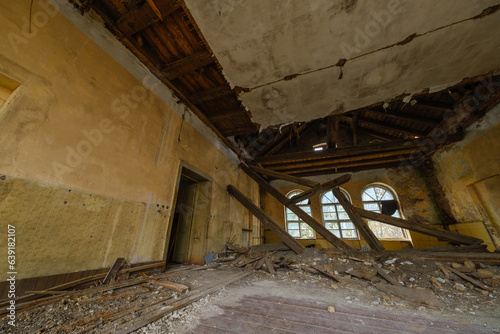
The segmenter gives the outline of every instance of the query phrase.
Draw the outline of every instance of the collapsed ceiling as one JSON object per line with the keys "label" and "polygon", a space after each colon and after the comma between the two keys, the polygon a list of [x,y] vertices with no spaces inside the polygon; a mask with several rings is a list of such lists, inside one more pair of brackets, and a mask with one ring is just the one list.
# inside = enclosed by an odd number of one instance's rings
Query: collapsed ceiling
{"label": "collapsed ceiling", "polygon": [[[500,30],[500,0],[430,1],[392,0],[387,2],[354,0],[320,0],[312,2],[277,0],[235,1],[171,0],[106,0],[98,3],[87,0],[74,5],[84,12],[93,9],[111,31],[206,124],[245,161],[277,170],[283,165],[290,165],[282,170],[291,174],[304,175],[385,167],[408,159],[416,151],[405,147],[423,138],[444,132],[448,138],[431,149],[417,149],[425,156],[431,153],[440,145],[458,140],[456,135],[464,128],[447,112],[453,110],[466,123],[479,118],[493,101],[498,101],[498,77],[493,76],[500,72],[500,44],[496,41]],[[320,169],[307,164],[291,168],[292,157],[285,154],[298,151],[311,152],[315,145],[327,150],[314,153]],[[484,96],[474,110],[464,107],[464,100],[473,98],[478,91]],[[374,156],[375,148],[368,146],[382,142],[393,148],[379,156]],[[366,158],[361,152],[372,152]],[[350,147],[358,150],[343,150]]]}

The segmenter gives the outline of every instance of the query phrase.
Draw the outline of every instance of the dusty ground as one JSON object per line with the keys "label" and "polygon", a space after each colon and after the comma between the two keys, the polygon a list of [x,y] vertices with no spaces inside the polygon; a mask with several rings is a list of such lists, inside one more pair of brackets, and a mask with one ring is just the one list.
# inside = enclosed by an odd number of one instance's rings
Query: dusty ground
{"label": "dusty ground", "polygon": [[[231,305],[244,296],[257,294],[319,301],[334,305],[348,305],[364,308],[374,308],[404,315],[416,315],[432,319],[452,320],[482,326],[485,330],[500,329],[500,302],[496,278],[500,275],[500,267],[475,264],[475,272],[491,272],[491,277],[482,281],[491,283],[489,291],[482,290],[452,274],[448,279],[433,261],[399,259],[392,257],[375,261],[367,254],[359,253],[354,256],[339,257],[323,253],[316,249],[311,249],[299,256],[285,252],[271,254],[276,260],[283,256],[293,259],[296,265],[291,268],[281,268],[273,275],[260,270],[186,307],[173,312],[140,329],[135,333],[191,333],[200,321],[222,312],[218,305]],[[1,333],[115,333],[111,320],[120,325],[120,315],[133,308],[137,309],[159,301],[171,302],[182,295],[152,283],[144,284],[100,293],[64,298],[58,302],[18,314],[15,328],[8,326],[3,319],[0,328]],[[430,306],[382,292],[375,288],[375,284],[386,281],[377,275],[370,280],[356,278],[348,274],[354,270],[362,270],[374,265],[381,266],[406,287],[413,288],[426,288],[436,295],[440,305]],[[167,278],[171,281],[187,285],[192,290],[210,283],[215,283],[230,272],[243,272],[243,269],[230,266],[223,266],[216,269],[186,272]],[[342,278],[341,284],[329,278],[297,269],[302,265],[315,267]],[[140,318],[143,313],[139,311],[127,316]],[[457,268],[464,269],[464,262],[454,264]]]}

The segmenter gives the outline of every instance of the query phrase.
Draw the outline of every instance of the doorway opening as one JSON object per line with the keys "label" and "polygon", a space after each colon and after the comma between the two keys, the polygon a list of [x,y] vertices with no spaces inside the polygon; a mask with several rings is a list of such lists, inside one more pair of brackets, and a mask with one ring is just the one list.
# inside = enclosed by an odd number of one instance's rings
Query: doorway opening
{"label": "doorway opening", "polygon": [[211,198],[211,188],[212,184],[207,178],[192,170],[182,166],[176,195],[175,210],[173,216],[168,240],[167,259],[167,263],[172,263],[177,264],[181,263],[203,264],[206,248],[206,242],[208,230],[210,202]]}

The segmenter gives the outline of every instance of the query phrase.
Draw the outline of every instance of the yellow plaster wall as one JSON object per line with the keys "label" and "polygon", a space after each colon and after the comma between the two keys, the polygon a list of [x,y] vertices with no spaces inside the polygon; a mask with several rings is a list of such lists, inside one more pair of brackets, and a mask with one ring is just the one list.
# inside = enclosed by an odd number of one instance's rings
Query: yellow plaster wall
{"label": "yellow plaster wall", "polygon": [[[438,178],[449,201],[455,219],[460,223],[456,228],[464,233],[482,238],[490,244],[489,249],[494,250],[483,222],[489,224],[496,232],[500,234],[500,139],[500,105],[496,105],[485,117],[468,128],[464,140],[452,146],[437,152],[433,157]],[[500,241],[497,237],[497,245]]]}
{"label": "yellow plaster wall", "polygon": [[[162,260],[173,207],[179,167],[182,160],[209,176],[213,182],[210,205],[206,251],[221,251],[227,239],[241,242],[242,228],[258,227],[257,221],[226,193],[225,186],[231,183],[258,203],[259,194],[257,185],[238,169],[232,161],[161,99],[142,85],[149,77],[140,82],[56,10],[44,1],[34,1],[32,32],[28,33],[29,2],[0,2],[0,29],[5,37],[0,40],[0,72],[21,83],[14,97],[0,109],[0,220],[0,230],[7,231],[7,224],[16,225],[17,272],[19,278],[62,273],[110,266],[117,257],[125,257],[129,263]],[[7,254],[6,238],[0,238],[0,253]],[[1,270],[0,280],[5,280],[6,270]],[[186,120],[193,116],[187,111]]]}

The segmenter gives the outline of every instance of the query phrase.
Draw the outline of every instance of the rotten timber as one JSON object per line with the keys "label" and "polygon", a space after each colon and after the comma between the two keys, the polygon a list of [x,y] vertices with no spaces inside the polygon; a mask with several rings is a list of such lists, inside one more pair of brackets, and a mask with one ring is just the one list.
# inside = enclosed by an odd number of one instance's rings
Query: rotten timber
{"label": "rotten timber", "polygon": [[377,238],[369,227],[342,192],[341,192],[339,188],[333,188],[332,191],[335,196],[346,212],[351,220],[357,228],[363,237],[370,247],[370,248],[374,250],[381,251],[385,249],[381,242]]}
{"label": "rotten timber", "polygon": [[289,202],[295,204],[310,198],[316,194],[326,191],[339,186],[348,182],[351,178],[351,174],[347,174],[332,180],[318,185],[291,198]]}
{"label": "rotten timber", "polygon": [[289,234],[280,226],[275,222],[264,212],[259,208],[248,198],[232,185],[228,185],[227,188],[228,193],[241,203],[245,207],[256,217],[268,228],[274,233],[295,252],[300,255],[305,249],[305,247]]}
{"label": "rotten timber", "polygon": [[417,223],[413,223],[407,220],[377,213],[359,208],[354,208],[355,211],[361,216],[368,219],[374,220],[420,233],[435,237],[441,240],[468,245],[482,244],[483,240],[454,232],[438,229]]}
{"label": "rotten timber", "polygon": [[240,164],[240,168],[249,176],[271,195],[293,212],[303,221],[307,224],[334,246],[337,248],[346,249],[353,249],[341,239],[337,237],[333,234],[321,224],[308,214],[297,206],[296,204],[290,203],[288,198],[261,177],[247,166],[243,164]]}

